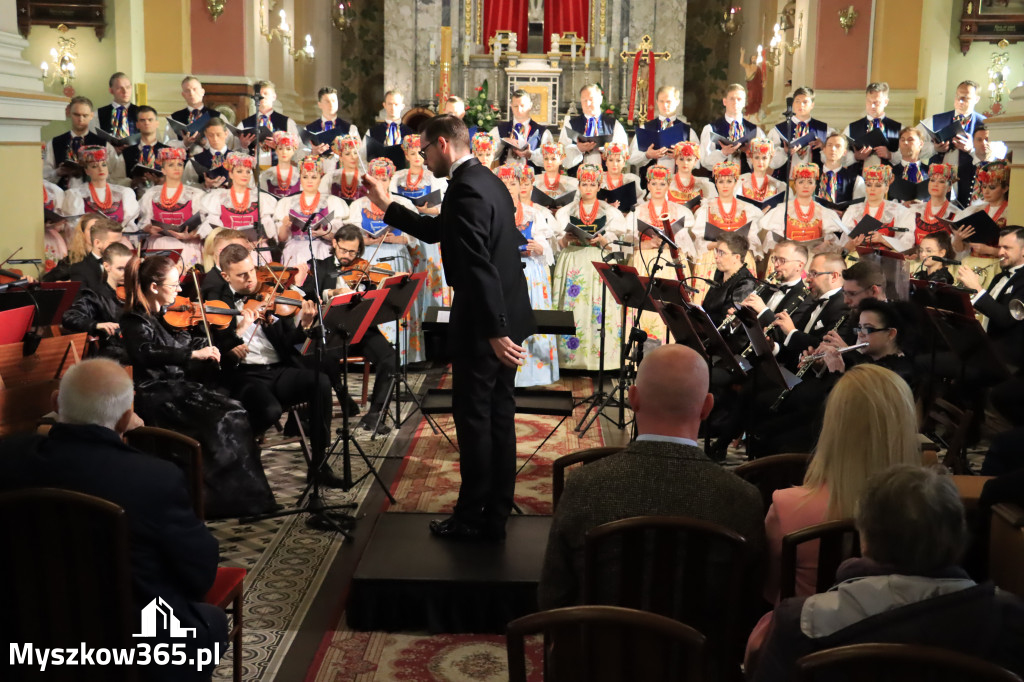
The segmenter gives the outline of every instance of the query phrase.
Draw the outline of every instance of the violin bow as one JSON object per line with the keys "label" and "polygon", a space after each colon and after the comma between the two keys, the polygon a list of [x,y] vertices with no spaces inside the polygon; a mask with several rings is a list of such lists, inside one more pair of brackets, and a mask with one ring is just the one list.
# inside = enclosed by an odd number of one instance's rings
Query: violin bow
{"label": "violin bow", "polygon": [[196,291],[197,299],[208,343],[208,346],[213,346],[211,333],[205,310],[205,304],[200,289],[195,267],[190,269],[190,271]]}
{"label": "violin bow", "polygon": [[15,255],[25,248],[22,246],[17,249],[13,252],[5,259],[0,263],[0,267],[2,267],[8,263]]}

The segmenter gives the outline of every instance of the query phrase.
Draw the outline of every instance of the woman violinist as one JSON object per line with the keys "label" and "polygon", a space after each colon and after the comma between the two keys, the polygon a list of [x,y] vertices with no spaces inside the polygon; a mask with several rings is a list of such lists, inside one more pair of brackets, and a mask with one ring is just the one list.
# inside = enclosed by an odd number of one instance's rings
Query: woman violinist
{"label": "woman violinist", "polygon": [[152,250],[181,250],[181,258],[186,270],[201,260],[201,239],[198,224],[186,230],[175,230],[172,226],[178,226],[201,214],[201,205],[206,192],[182,182],[187,155],[183,148],[163,147],[157,153],[157,158],[164,175],[164,182],[146,190],[139,201],[140,211],[139,224],[142,230],[150,235],[147,247]]}
{"label": "woman violinist", "polygon": [[132,366],[136,388],[134,408],[147,424],[177,431],[198,440],[202,445],[206,518],[221,518],[262,513],[275,508],[274,498],[260,462],[260,454],[245,410],[241,404],[190,378],[195,371],[218,363],[221,355],[216,347],[208,344],[207,339],[170,325],[165,318],[165,308],[176,303],[181,271],[169,257],[155,256],[141,261],[135,257],[129,262],[125,274],[126,301],[120,327]]}
{"label": "woman violinist", "polygon": [[[321,157],[307,156],[299,164],[300,193],[280,199],[273,215],[277,225],[277,241],[284,245],[281,260],[285,266],[291,266],[326,257],[331,254],[332,235],[340,228],[348,214],[348,208],[344,201],[320,190],[323,174]],[[313,225],[320,222],[319,226],[312,228],[312,248],[304,228],[307,222]],[[323,220],[330,214],[334,214],[331,220]]]}

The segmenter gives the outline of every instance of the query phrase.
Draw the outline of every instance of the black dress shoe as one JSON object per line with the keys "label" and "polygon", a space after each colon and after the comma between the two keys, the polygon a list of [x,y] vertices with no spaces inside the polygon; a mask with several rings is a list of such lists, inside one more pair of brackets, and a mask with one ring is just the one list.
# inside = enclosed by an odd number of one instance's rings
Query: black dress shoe
{"label": "black dress shoe", "polygon": [[364,430],[373,431],[376,423],[375,435],[385,435],[391,432],[391,427],[381,421],[378,425],[379,413],[371,412],[367,414],[360,420],[359,427]]}
{"label": "black dress shoe", "polygon": [[[320,487],[330,488],[345,489],[348,487],[343,480],[339,477],[330,469],[326,468],[316,473],[317,482]],[[310,482],[312,474],[307,474],[307,483]]]}
{"label": "black dress shoe", "polygon": [[435,536],[443,539],[465,541],[480,541],[486,539],[481,528],[473,525],[468,524],[454,516],[442,520],[436,519],[431,521],[429,525],[430,531]]}

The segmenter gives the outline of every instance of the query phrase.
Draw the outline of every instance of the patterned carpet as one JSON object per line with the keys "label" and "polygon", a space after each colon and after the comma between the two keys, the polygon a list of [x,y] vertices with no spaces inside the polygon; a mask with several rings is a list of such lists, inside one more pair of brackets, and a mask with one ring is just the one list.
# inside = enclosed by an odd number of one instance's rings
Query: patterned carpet
{"label": "patterned carpet", "polygon": [[[299,514],[243,524],[236,519],[208,522],[209,527],[221,543],[221,565],[247,568],[243,614],[243,681],[254,682],[273,680],[283,658],[344,539],[340,534],[312,529],[305,526],[306,514]],[[262,453],[264,467],[278,503],[289,509],[293,508],[305,485],[306,466],[298,443],[283,444],[283,436],[270,431]],[[353,435],[377,469],[394,442],[396,432],[371,441],[369,431],[353,428]],[[324,490],[324,504],[360,503],[375,482],[368,476],[348,491]],[[234,649],[230,648],[213,675],[214,680],[231,680]],[[353,451],[352,462],[353,479],[358,480],[368,471],[365,462]],[[361,385],[361,376],[350,377],[352,396],[358,396]],[[410,384],[417,390],[423,376],[409,373]],[[342,464],[340,454],[331,460],[332,466],[340,475]],[[336,410],[332,427],[341,427],[341,414]]]}
{"label": "patterned carpet", "polygon": [[[379,682],[394,680],[425,682],[489,682],[509,679],[504,637],[492,635],[429,635],[422,633],[355,632],[347,629],[343,614],[335,632],[327,632],[321,649],[306,679],[311,682]],[[525,464],[517,479],[516,502],[526,514],[551,514],[551,462],[560,456],[579,449],[602,446],[605,442],[601,427],[595,424],[582,438],[574,430],[586,410],[585,405],[556,429],[558,418],[517,414],[516,426],[520,467]],[[399,475],[392,489],[397,501],[391,511],[449,512],[454,505],[459,483],[458,455],[442,435],[434,435],[424,420],[418,427]],[[551,387],[572,390],[576,397],[589,395],[594,384],[589,377],[572,376]],[[541,643],[536,640],[528,642],[527,653],[531,680],[540,679]],[[454,440],[454,426],[449,415],[441,415],[438,420],[440,426]],[[530,458],[537,445],[554,430],[553,434],[538,454]]]}

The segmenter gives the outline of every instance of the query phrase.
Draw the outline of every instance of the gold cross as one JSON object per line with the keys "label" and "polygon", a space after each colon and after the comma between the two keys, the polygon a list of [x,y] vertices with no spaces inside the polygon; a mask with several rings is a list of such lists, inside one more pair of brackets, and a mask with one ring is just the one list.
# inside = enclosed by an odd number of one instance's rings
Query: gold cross
{"label": "gold cross", "polygon": [[[638,75],[636,86],[636,98],[638,105],[637,120],[645,121],[647,117],[647,88],[654,84],[646,83],[646,78],[642,76],[643,67],[653,60],[668,60],[672,57],[669,51],[657,52],[653,50],[652,40],[649,35],[643,35],[637,50],[620,52],[620,58],[628,64],[629,59],[634,58],[638,61],[639,67],[637,71]],[[633,122],[632,112],[629,112],[629,123]]]}

